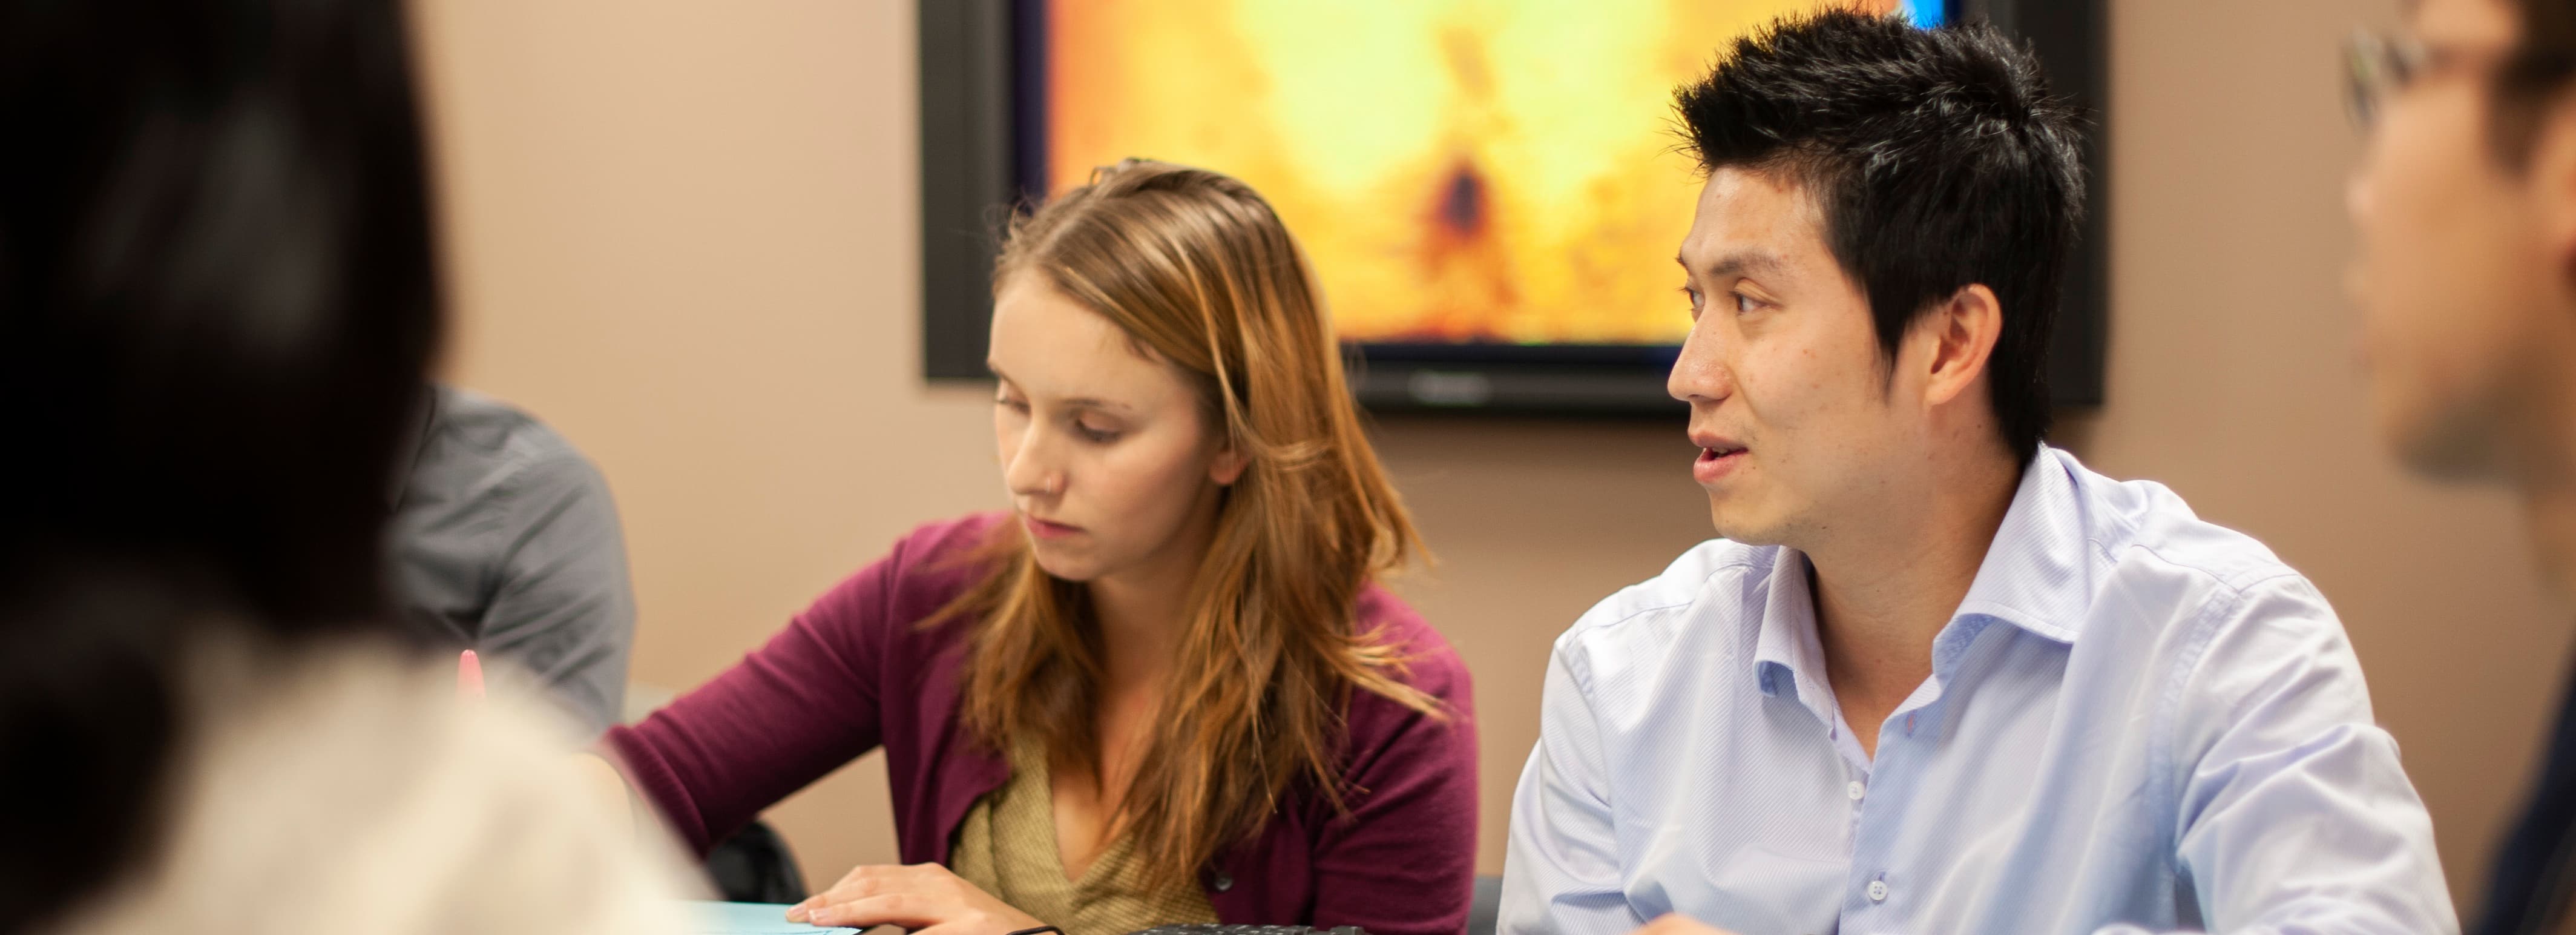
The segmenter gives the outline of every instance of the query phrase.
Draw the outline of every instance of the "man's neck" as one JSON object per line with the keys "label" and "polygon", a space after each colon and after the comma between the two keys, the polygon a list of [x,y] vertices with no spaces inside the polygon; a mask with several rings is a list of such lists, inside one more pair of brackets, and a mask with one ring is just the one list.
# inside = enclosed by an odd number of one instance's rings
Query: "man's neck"
{"label": "man's neck", "polygon": [[2527,533],[2534,547],[2539,568],[2553,592],[2563,601],[2576,594],[2576,490],[2561,486],[2525,491],[2523,504]]}
{"label": "man's neck", "polygon": [[1805,552],[1812,566],[1813,605],[1828,677],[1846,719],[1867,750],[1874,752],[1878,724],[1931,674],[1931,644],[1965,598],[2018,489],[2022,464],[2000,454],[1948,472],[1926,488],[1913,510],[1878,514],[1866,531]]}
{"label": "man's neck", "polygon": [[2526,528],[2540,571],[2556,596],[2563,600],[2576,599],[2576,420],[2576,386],[2553,385],[2526,402],[2525,408],[2506,417],[2520,424],[2509,459],[2513,464],[2514,483],[2522,496]]}
{"label": "man's neck", "polygon": [[2520,483],[2526,532],[2532,543],[2537,564],[2553,594],[2563,601],[2576,598],[2576,452],[2568,452],[2558,463],[2526,475]]}

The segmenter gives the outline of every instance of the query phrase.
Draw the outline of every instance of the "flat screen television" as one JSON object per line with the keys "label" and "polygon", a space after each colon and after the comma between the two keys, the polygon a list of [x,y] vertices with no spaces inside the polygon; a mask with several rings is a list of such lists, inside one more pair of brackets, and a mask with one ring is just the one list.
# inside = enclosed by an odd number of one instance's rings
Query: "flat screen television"
{"label": "flat screen television", "polygon": [[[1680,411],[1663,386],[1688,320],[1668,258],[1688,227],[1699,179],[1670,121],[1670,89],[1703,73],[1725,41],[1776,16],[1820,7],[1822,0],[1343,0],[923,0],[919,5],[925,375],[933,380],[988,379],[983,362],[990,313],[989,266],[1007,212],[1083,182],[1092,169],[1131,155],[1202,166],[1243,178],[1271,200],[1307,252],[1353,361],[1354,391],[1372,409],[1658,416]],[[2103,219],[2104,0],[1875,0],[1873,5],[1923,24],[1984,19],[2028,39],[2049,69],[2053,86],[2088,113],[2091,208],[2054,337],[2050,376],[2060,406],[2100,404],[2105,330]]]}

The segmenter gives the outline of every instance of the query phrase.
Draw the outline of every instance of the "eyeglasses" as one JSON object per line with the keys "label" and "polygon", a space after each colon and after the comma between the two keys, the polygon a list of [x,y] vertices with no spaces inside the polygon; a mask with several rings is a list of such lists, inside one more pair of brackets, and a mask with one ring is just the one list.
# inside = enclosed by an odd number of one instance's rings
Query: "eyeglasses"
{"label": "eyeglasses", "polygon": [[2367,131],[2393,95],[2434,74],[2462,68],[2491,73],[2506,88],[2545,89],[2561,85],[2576,73],[2576,49],[2543,49],[2487,50],[2429,45],[2409,37],[2384,35],[2358,29],[2347,42],[2345,51],[2348,105],[2354,121]]}
{"label": "eyeglasses", "polygon": [[2431,67],[2434,55],[2425,45],[2410,38],[2385,36],[2365,30],[2357,30],[2347,41],[2345,50],[2347,103],[2352,119],[2361,127],[2368,130],[2388,98],[2417,79]]}

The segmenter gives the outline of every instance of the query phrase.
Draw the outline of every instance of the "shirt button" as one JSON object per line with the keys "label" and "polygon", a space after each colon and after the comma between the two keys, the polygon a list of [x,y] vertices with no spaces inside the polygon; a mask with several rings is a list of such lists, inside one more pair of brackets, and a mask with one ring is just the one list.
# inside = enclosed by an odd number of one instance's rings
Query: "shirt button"
{"label": "shirt button", "polygon": [[1883,880],[1873,880],[1868,885],[1866,889],[1867,894],[1872,902],[1882,902],[1888,897],[1889,889]]}
{"label": "shirt button", "polygon": [[1864,798],[1866,790],[1865,783],[1855,780],[1848,783],[1846,791],[1848,798],[1853,801],[1858,802]]}
{"label": "shirt button", "polygon": [[1217,872],[1211,882],[1213,889],[1219,892],[1229,891],[1234,881],[1229,874],[1222,872]]}

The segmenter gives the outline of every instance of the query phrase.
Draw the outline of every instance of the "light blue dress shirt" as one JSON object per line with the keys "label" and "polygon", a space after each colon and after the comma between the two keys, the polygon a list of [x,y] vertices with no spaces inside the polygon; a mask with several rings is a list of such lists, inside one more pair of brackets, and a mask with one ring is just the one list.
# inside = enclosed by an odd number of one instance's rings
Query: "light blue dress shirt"
{"label": "light blue dress shirt", "polygon": [[2395,741],[2374,722],[2362,674],[2337,618],[2317,590],[2253,539],[2201,521],[2161,484],[2105,479],[2060,450],[2042,449],[2029,467],[1965,600],[1933,642],[1933,675],[1882,724],[1875,756],[1864,755],[1841,716],[1823,667],[1802,554],[1713,540],[1689,550],[1660,575],[1603,600],[1557,640],[1546,677],[1541,734],[1514,797],[1499,926],[1505,935],[1622,933],[1670,911],[1746,935],[1813,933],[2079,933],[2148,931],[2444,933],[2459,929],[2438,862],[2429,818],[2400,765]]}

